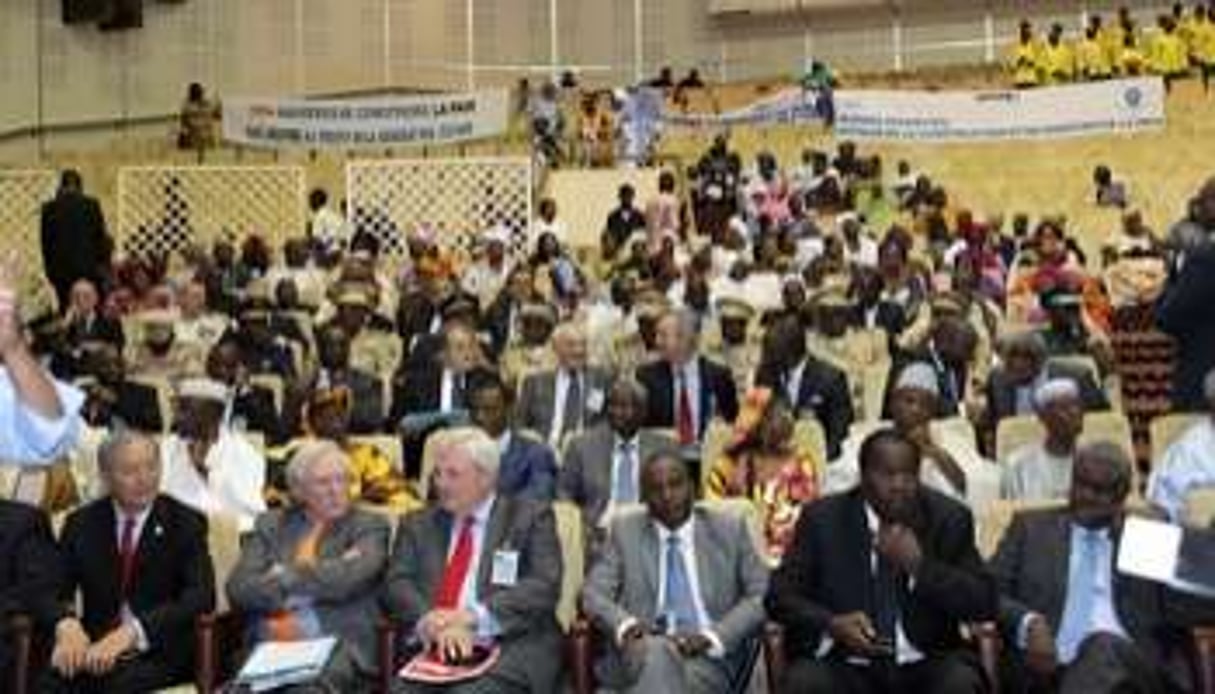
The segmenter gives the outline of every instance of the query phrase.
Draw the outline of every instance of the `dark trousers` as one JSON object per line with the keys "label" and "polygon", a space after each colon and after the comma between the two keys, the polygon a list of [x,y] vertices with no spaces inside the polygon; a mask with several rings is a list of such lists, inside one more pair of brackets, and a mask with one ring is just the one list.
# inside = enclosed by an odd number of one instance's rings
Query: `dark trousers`
{"label": "dark trousers", "polygon": [[988,691],[988,684],[975,659],[966,653],[958,652],[934,656],[913,664],[885,667],[852,665],[839,658],[813,659],[800,659],[791,663],[779,688],[781,693],[798,694],[979,694]]}
{"label": "dark trousers", "polygon": [[[1011,691],[1032,694],[1160,694],[1170,691],[1163,671],[1147,658],[1133,642],[1110,633],[1099,633],[1090,636],[1082,642],[1075,659],[1066,667],[1062,667],[1049,678],[1035,678],[1028,673],[1010,683]],[[1022,673],[1023,668],[1013,668],[1018,673]]]}
{"label": "dark trousers", "polygon": [[138,694],[190,682],[194,678],[191,669],[177,664],[169,664],[156,657],[139,657],[118,663],[108,675],[96,677],[87,674],[77,674],[72,680],[63,677],[49,667],[37,683],[36,691],[42,694]]}

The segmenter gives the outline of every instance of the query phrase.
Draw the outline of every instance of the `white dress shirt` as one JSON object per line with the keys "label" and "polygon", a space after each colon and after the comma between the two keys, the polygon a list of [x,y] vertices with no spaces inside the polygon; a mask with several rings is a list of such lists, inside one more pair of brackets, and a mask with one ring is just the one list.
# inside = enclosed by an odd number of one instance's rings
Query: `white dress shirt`
{"label": "white dress shirt", "polygon": [[[911,664],[924,660],[924,654],[917,649],[909,640],[904,630],[901,616],[895,623],[896,640],[895,649],[895,660],[898,665]],[[874,539],[874,543],[870,553],[872,570],[876,577],[878,558],[878,554],[876,550],[876,540],[881,524],[880,519],[876,513],[869,505],[865,504],[866,517],[869,530]],[[909,579],[908,591],[914,591],[915,586],[914,577]]]}
{"label": "white dress shirt", "polygon": [[700,407],[701,403],[700,392],[701,384],[699,359],[694,357],[682,365],[672,367],[673,377],[673,405],[672,412],[674,416],[673,422],[678,428],[681,386],[687,389],[693,433],[695,437],[700,437]]}
{"label": "white dress shirt", "polygon": [[[487,639],[495,636],[501,631],[497,621],[489,611],[479,595],[478,580],[481,559],[484,548],[484,540],[490,516],[497,496],[492,494],[476,508],[471,515],[473,522],[472,529],[473,547],[472,556],[464,582],[459,595],[459,604],[462,608],[470,610],[476,615],[476,633],[479,638]],[[448,562],[457,546],[464,519],[453,519],[447,554]]]}
{"label": "white dress shirt", "polygon": [[456,389],[458,385],[456,374],[452,370],[444,368],[441,375],[439,407],[438,409],[443,412],[447,412],[453,409]]}
{"label": "white dress shirt", "polygon": [[802,380],[807,361],[808,360],[804,359],[799,362],[797,366],[785,375],[785,393],[791,409],[796,411],[798,404],[798,398],[800,394]]}

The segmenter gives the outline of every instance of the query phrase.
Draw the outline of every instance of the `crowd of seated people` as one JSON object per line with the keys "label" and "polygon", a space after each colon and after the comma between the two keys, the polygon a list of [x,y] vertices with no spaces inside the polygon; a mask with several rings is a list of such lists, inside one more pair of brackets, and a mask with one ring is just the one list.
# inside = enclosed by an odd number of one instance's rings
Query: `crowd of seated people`
{"label": "crowd of seated people", "polygon": [[1020,23],[1016,40],[1008,50],[1007,69],[1015,86],[1023,88],[1080,81],[1100,81],[1123,76],[1160,75],[1169,87],[1174,80],[1194,74],[1200,75],[1205,89],[1209,89],[1211,75],[1215,72],[1215,5],[1198,1],[1188,8],[1182,2],[1173,3],[1170,13],[1156,16],[1153,26],[1141,27],[1128,6],[1122,5],[1114,18],[1103,17],[1100,13],[1086,13],[1087,21],[1072,37],[1068,37],[1062,24],[1054,22],[1041,37],[1026,19]]}
{"label": "crowd of seated people", "polygon": [[[65,570],[30,568],[36,600],[0,601],[7,611],[27,611],[53,644],[41,678],[55,690],[137,691],[191,678],[192,620],[213,608],[216,590],[203,521],[233,523],[246,537],[235,569],[218,587],[250,629],[245,644],[338,635],[342,643],[321,679],[346,692],[372,686],[382,665],[366,629],[380,616],[398,622],[394,687],[435,692],[422,675],[486,666],[458,691],[553,691],[561,671],[560,628],[554,618],[563,572],[553,502],[575,505],[588,568],[580,605],[598,641],[595,681],[620,691],[718,691],[745,683],[765,617],[785,627],[787,668],[773,676],[781,691],[983,691],[993,673],[978,669],[959,627],[996,621],[1016,671],[1069,691],[1115,691],[1129,682],[1174,680],[1155,651],[1161,630],[1143,627],[1138,610],[1173,603],[1171,593],[1110,578],[1111,555],[1126,504],[1142,498],[1174,520],[1185,518],[1188,493],[1213,484],[1209,409],[1160,461],[1133,460],[1131,440],[1091,444],[1090,415],[1120,407],[1116,385],[1128,331],[1148,331],[1152,313],[1194,359],[1178,363],[1172,385],[1176,409],[1197,412],[1214,400],[1210,330],[1189,317],[1211,297],[1215,179],[1198,190],[1182,230],[1158,241],[1132,217],[1111,239],[1100,270],[1085,257],[1061,218],[982,218],[951,200],[941,183],[902,164],[894,184],[850,142],[833,155],[812,151],[794,172],[765,152],[749,169],[720,137],[690,179],[686,205],[668,171],[656,197],[633,211],[629,192],[606,222],[599,257],[585,260],[566,246],[556,205],[545,203],[529,253],[507,253],[497,222],[458,252],[429,229],[413,234],[402,258],[389,257],[356,229],[348,242],[291,240],[278,257],[255,242],[123,263],[138,268],[75,283],[61,315],[38,323],[32,351],[20,340],[15,372],[36,355],[68,388],[64,407],[81,416],[75,449],[44,447],[46,463],[64,457],[79,499],[57,541],[37,518],[11,524],[21,541],[64,556]],[[980,557],[976,536],[999,503],[1053,501],[1063,509],[1015,522],[991,567]],[[1099,605],[1065,581],[1051,598],[1024,587],[1092,563]],[[1012,421],[1036,423],[1040,437],[998,457],[997,443]],[[1207,604],[1158,616],[1174,628],[1212,621]],[[1063,544],[1050,557],[1019,549],[1039,527]],[[0,556],[21,577],[38,552]],[[146,555],[149,541],[181,554],[170,565]],[[89,579],[98,562],[122,570],[98,584]],[[0,325],[0,355],[14,344]]]}

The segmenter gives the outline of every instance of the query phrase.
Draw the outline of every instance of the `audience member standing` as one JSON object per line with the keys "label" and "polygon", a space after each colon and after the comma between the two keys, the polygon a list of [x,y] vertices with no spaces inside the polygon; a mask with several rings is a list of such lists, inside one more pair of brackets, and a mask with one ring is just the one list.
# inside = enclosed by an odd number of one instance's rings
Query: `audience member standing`
{"label": "audience member standing", "polygon": [[1203,235],[1194,245],[1180,251],[1171,276],[1157,305],[1157,320],[1162,330],[1175,338],[1177,349],[1172,386],[1172,403],[1176,410],[1197,411],[1203,409],[1202,380],[1215,364],[1215,323],[1210,320],[1209,309],[1215,298],[1215,176],[1204,184],[1192,204],[1192,221],[1202,229]]}
{"label": "audience member standing", "polygon": [[96,287],[104,287],[114,243],[107,233],[105,218],[98,201],[84,193],[82,177],[77,171],[70,169],[62,172],[59,189],[55,197],[43,205],[41,211],[41,248],[45,275],[55,289],[61,313],[69,304],[71,287],[79,279],[89,279]]}

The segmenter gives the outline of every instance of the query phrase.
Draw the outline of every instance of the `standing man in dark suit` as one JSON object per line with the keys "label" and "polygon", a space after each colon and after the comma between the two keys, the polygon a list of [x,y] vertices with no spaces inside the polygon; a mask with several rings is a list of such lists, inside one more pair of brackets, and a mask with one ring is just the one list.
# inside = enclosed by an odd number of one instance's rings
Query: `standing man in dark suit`
{"label": "standing man in dark suit", "polygon": [[1176,339],[1177,349],[1172,385],[1172,402],[1174,410],[1203,411],[1205,407],[1202,384],[1206,373],[1215,367],[1215,322],[1210,320],[1210,308],[1215,299],[1215,177],[1207,180],[1192,203],[1192,223],[1204,231],[1204,237],[1193,246],[1185,249],[1179,254],[1168,282],[1156,305],[1156,319],[1161,329]]}
{"label": "standing man in dark suit", "polygon": [[554,330],[551,340],[557,363],[556,368],[525,376],[522,381],[517,409],[518,426],[538,432],[556,450],[568,437],[598,424],[604,415],[608,378],[607,371],[587,365],[587,340],[583,324],[563,323]]}
{"label": "standing man in dark suit", "polygon": [[10,619],[19,614],[30,618],[35,629],[35,643],[43,642],[42,636],[51,633],[58,613],[57,596],[62,578],[58,551],[46,514],[38,508],[7,500],[0,500],[0,691],[9,691],[15,664],[6,632]]}
{"label": "standing man in dark suit", "polygon": [[974,543],[973,521],[967,507],[919,484],[920,451],[914,442],[893,430],[882,430],[866,439],[860,453],[861,481],[858,488],[814,502],[801,514],[792,544],[772,579],[766,603],[768,613],[785,627],[791,665],[779,689],[784,692],[812,692],[958,694],[986,691],[986,684],[976,662],[964,651],[959,630],[962,622],[993,619],[997,601],[995,582],[985,569]]}
{"label": "standing man in dark suit", "polygon": [[641,480],[646,510],[614,516],[602,559],[595,564],[582,591],[585,608],[610,645],[597,667],[600,680],[615,690],[639,694],[662,691],[703,694],[732,691],[744,682],[754,640],[764,622],[763,598],[769,576],[745,514],[719,508],[694,505],[692,479],[685,462],[673,453],[660,453],[645,462]]}
{"label": "standing man in dark suit", "polygon": [[[69,516],[61,535],[62,562],[66,573],[55,631],[55,646],[41,691],[126,693],[150,691],[190,681],[194,673],[194,619],[214,607],[214,576],[207,544],[207,521],[203,516],[159,492],[161,465],[156,441],[143,434],[126,431],[110,437],[98,450],[98,465],[110,495],[78,509]],[[81,594],[83,609],[77,614],[74,608],[77,590]]]}
{"label": "standing man in dark suit", "polygon": [[1057,691],[1069,694],[1188,691],[1187,674],[1166,671],[1167,655],[1185,644],[1185,627],[1215,620],[1215,603],[1177,595],[1162,585],[1117,572],[1115,565],[1132,475],[1131,460],[1117,444],[1102,442],[1080,448],[1074,463],[1068,507],[1016,514],[991,563],[1001,593],[1000,624],[1017,666],[1011,669],[1016,691]]}
{"label": "standing man in dark suit", "polygon": [[[402,621],[409,635],[406,652],[430,652],[447,662],[469,657],[475,644],[498,646],[500,659],[482,676],[453,690],[463,692],[557,692],[561,637],[555,614],[562,576],[561,552],[550,505],[512,498],[496,493],[499,456],[496,443],[477,428],[459,427],[435,433],[437,504],[402,518],[385,581],[384,606],[389,615]],[[397,692],[429,692],[434,690],[397,681]]]}
{"label": "standing man in dark suit", "polygon": [[570,440],[565,449],[558,490],[559,498],[572,501],[581,508],[588,541],[598,535],[591,529],[602,529],[605,513],[612,507],[640,502],[641,463],[657,453],[677,449],[677,442],[657,432],[640,430],[647,409],[647,395],[643,385],[631,378],[619,378],[610,385],[607,398],[607,421]]}
{"label": "standing man in dark suit", "polygon": [[756,376],[756,385],[768,387],[785,399],[796,416],[813,416],[822,424],[826,440],[828,460],[836,459],[854,418],[853,406],[846,375],[827,363],[808,354],[804,327],[798,318],[790,316],[780,319],[770,327],[765,337],[761,365]]}
{"label": "standing man in dark suit", "polygon": [[114,244],[107,232],[105,219],[98,201],[84,193],[82,178],[77,170],[67,169],[61,175],[60,184],[56,197],[42,205],[40,234],[42,255],[45,275],[56,291],[60,311],[65,310],[69,303],[69,296],[72,285],[78,279],[89,279],[96,287],[103,287],[108,274]]}
{"label": "standing man in dark suit", "polygon": [[686,310],[675,309],[667,312],[658,320],[657,339],[661,359],[637,368],[637,378],[645,386],[648,396],[647,427],[674,427],[681,446],[699,442],[715,414],[732,423],[738,412],[738,398],[732,375],[727,367],[697,354],[697,332],[695,315]]}
{"label": "standing man in dark suit", "polygon": [[555,496],[557,469],[556,458],[551,448],[532,434],[511,426],[512,395],[508,387],[495,375],[487,374],[473,380],[469,393],[470,417],[472,422],[499,444],[500,462],[497,476],[498,493],[545,502],[551,502]]}

